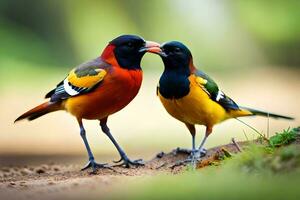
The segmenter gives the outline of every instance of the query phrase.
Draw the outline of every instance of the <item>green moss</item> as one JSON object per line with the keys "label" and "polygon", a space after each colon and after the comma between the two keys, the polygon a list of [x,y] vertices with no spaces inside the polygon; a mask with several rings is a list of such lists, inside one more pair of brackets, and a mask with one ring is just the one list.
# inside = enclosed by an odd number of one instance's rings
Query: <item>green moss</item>
{"label": "green moss", "polygon": [[275,133],[277,134],[271,137],[270,136],[269,143],[271,147],[278,147],[284,145],[286,145],[296,140],[297,132],[298,132],[298,128],[295,128],[291,129],[289,128],[280,133]]}

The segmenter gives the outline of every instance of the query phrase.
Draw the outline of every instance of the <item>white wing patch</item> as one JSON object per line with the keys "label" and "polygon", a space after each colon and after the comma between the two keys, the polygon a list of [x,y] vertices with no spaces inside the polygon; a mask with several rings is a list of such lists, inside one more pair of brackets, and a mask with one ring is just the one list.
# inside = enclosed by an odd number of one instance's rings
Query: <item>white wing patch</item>
{"label": "white wing patch", "polygon": [[66,79],[68,78],[66,78],[63,83],[64,88],[65,92],[72,96],[74,96],[78,94],[79,94],[79,92],[72,88],[68,80]]}
{"label": "white wing patch", "polygon": [[221,91],[218,91],[217,98],[216,96],[216,101],[218,101],[223,98],[225,98],[225,94]]}

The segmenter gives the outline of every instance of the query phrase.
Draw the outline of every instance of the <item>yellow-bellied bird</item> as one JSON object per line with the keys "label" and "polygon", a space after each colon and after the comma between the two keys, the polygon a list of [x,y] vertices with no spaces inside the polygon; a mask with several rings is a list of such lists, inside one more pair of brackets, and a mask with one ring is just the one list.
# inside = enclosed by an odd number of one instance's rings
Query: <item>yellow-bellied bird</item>
{"label": "yellow-bellied bird", "polygon": [[[162,75],[161,75],[157,89],[157,94],[168,113],[173,117],[185,124],[192,136],[192,149],[190,158],[197,159],[201,157],[201,154],[205,154],[206,150],[203,148],[206,140],[212,132],[214,125],[228,119],[254,115],[267,116],[275,118],[294,119],[290,117],[269,113],[253,109],[239,106],[230,98],[221,91],[218,86],[208,75],[201,71],[196,69],[193,63],[192,55],[189,49],[183,44],[177,41],[173,41],[162,44],[160,50],[155,52],[162,58],[164,65],[164,70]],[[206,126],[206,130],[205,135],[198,149],[195,148],[195,136],[196,132],[195,125],[197,124]]]}

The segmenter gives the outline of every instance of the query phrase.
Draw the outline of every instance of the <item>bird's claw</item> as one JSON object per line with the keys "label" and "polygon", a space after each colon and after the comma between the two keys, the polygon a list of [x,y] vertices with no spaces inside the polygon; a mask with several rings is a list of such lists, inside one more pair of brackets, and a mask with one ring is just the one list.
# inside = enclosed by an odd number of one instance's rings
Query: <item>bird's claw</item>
{"label": "bird's claw", "polygon": [[207,152],[207,150],[205,149],[200,150],[196,150],[182,149],[178,148],[176,149],[183,150],[184,150],[183,153],[187,153],[188,150],[190,153],[190,155],[184,160],[182,160],[178,162],[171,166],[171,169],[174,169],[176,167],[188,164],[192,164],[191,165],[194,169],[196,168],[196,164],[200,161],[201,161],[201,158],[205,156]]}
{"label": "bird's claw", "polygon": [[89,161],[81,170],[81,171],[88,170],[86,169],[90,168],[92,169],[92,173],[96,173],[98,169],[104,168],[109,169],[115,171],[113,168],[106,163],[100,164],[96,162],[93,160],[89,160]]}
{"label": "bird's claw", "polygon": [[114,161],[112,162],[114,163],[119,163],[124,159],[122,158],[118,159],[120,160]]}
{"label": "bird's claw", "polygon": [[207,152],[208,151],[204,148],[200,149],[197,151],[200,153],[200,157],[202,157],[206,156]]}
{"label": "bird's claw", "polygon": [[201,158],[206,156],[207,152],[207,150],[203,148],[204,149],[195,150],[191,150],[191,152],[187,160],[196,161],[200,161]]}
{"label": "bird's claw", "polygon": [[[112,161],[115,163],[119,163],[121,164],[112,165],[115,166],[125,166],[126,168],[130,168],[132,166],[138,167],[140,166],[144,166],[145,164],[143,160],[142,159],[138,159],[133,161],[132,162],[129,158],[125,157],[117,161]],[[119,162],[124,161],[121,163]]]}

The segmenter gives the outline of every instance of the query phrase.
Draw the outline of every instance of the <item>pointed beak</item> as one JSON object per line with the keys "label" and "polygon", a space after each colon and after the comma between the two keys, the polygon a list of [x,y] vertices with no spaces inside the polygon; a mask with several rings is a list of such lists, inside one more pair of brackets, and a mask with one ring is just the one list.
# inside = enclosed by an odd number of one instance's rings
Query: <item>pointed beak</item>
{"label": "pointed beak", "polygon": [[161,53],[162,50],[160,48],[160,44],[152,41],[146,41],[145,46],[140,49],[139,51],[142,52],[148,52],[157,54]]}

